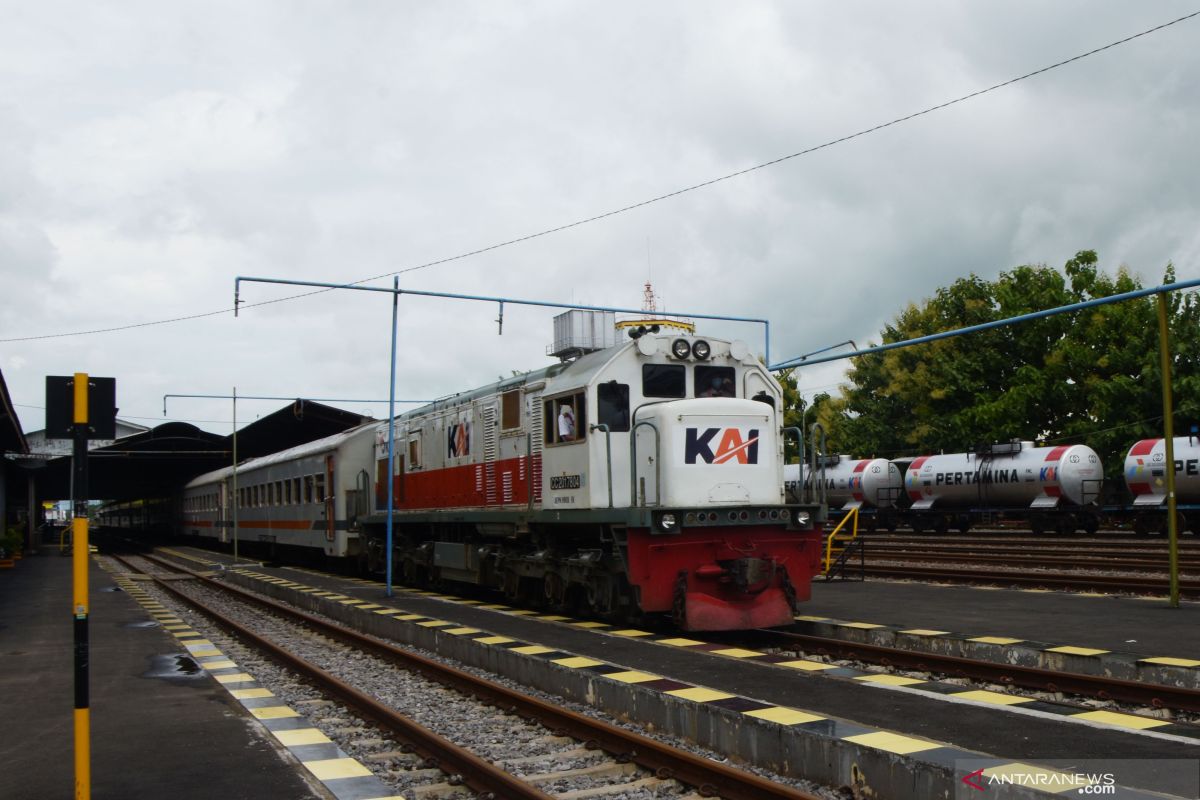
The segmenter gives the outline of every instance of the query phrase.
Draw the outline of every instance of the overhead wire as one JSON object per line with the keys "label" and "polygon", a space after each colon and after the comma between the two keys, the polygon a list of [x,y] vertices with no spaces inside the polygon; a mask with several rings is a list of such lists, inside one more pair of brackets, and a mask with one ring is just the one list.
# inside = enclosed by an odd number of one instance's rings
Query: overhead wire
{"label": "overhead wire", "polygon": [[[344,286],[355,286],[390,277],[406,274],[465,259],[616,216],[761,170],[886,129],[1012,85],[1171,27],[1200,15],[1199,10],[1057,62],[944,102],[860,130],[804,149],[644,200],[578,220],[444,258],[345,283]],[[230,308],[216,310],[171,318],[89,330],[20,337],[0,338],[0,343],[30,341],[113,332],[199,319],[227,313]],[[239,304],[241,309],[255,308],[298,299],[332,291],[329,287],[256,302]]]}

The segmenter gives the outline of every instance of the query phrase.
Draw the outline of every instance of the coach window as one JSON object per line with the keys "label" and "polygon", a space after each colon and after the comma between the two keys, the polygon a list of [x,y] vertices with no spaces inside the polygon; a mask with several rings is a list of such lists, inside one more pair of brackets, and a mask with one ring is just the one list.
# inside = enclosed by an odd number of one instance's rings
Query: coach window
{"label": "coach window", "polygon": [[686,369],[683,365],[673,364],[643,364],[642,371],[643,382],[642,393],[644,397],[673,398],[683,398],[686,394]]}
{"label": "coach window", "polygon": [[276,481],[274,485],[275,487],[275,505],[284,505],[284,481]]}
{"label": "coach window", "polygon": [[516,389],[505,392],[501,395],[501,426],[503,430],[512,430],[520,427],[520,389]]}
{"label": "coach window", "polygon": [[597,414],[599,424],[606,425],[611,432],[629,432],[630,409],[629,404],[629,386],[615,381],[599,384],[597,388],[597,397],[598,401]]}
{"label": "coach window", "polygon": [[326,495],[325,490],[325,474],[319,473],[314,476],[314,503],[324,503]]}
{"label": "coach window", "polygon": [[421,458],[421,444],[420,433],[410,436],[408,443],[408,467],[410,471],[420,469],[422,465]]}
{"label": "coach window", "polygon": [[558,397],[544,402],[543,413],[544,440],[545,444],[562,444],[578,442],[586,439],[588,425],[585,396],[582,391],[574,394]]}
{"label": "coach window", "polygon": [[313,475],[308,475],[303,477],[304,487],[304,494],[303,503],[309,503],[313,502]]}
{"label": "coach window", "polygon": [[292,479],[293,488],[292,492],[293,502],[298,505],[302,502],[302,479],[298,477]]}
{"label": "coach window", "polygon": [[694,369],[694,389],[696,397],[736,397],[736,371],[731,367],[698,365]]}

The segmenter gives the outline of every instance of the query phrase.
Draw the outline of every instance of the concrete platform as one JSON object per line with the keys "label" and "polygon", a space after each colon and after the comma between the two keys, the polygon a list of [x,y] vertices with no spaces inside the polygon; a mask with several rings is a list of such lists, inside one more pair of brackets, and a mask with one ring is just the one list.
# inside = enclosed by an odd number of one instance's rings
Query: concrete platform
{"label": "concrete platform", "polygon": [[[178,800],[285,798],[326,798],[324,791],[309,784],[293,759],[275,747],[224,689],[203,672],[181,672],[176,656],[188,656],[177,640],[155,624],[93,561],[91,566],[90,653],[92,796],[96,800],[169,797]],[[0,570],[0,693],[4,718],[0,728],[1,796],[15,800],[74,797],[73,714],[73,631],[71,613],[71,559],[51,555],[24,559],[13,569]]]}
{"label": "concrete platform", "polygon": [[864,582],[814,582],[811,602],[806,603],[801,614],[906,628],[936,629],[978,636],[1009,638],[1115,651],[1135,652],[1148,656],[1200,660],[1200,602],[1184,601],[1178,609],[1169,607],[1166,600],[1080,594],[1076,593],[921,584],[868,579]]}

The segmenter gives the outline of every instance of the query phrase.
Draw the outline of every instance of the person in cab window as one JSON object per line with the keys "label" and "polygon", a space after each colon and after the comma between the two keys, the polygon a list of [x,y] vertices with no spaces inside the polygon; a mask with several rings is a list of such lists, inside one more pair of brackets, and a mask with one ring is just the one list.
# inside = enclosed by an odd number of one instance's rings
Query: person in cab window
{"label": "person in cab window", "polygon": [[723,391],[722,383],[722,379],[718,377],[712,378],[709,386],[700,393],[700,397],[719,397],[726,396]]}
{"label": "person in cab window", "polygon": [[576,436],[576,423],[574,413],[570,406],[562,403],[558,417],[558,432],[560,441],[573,441]]}

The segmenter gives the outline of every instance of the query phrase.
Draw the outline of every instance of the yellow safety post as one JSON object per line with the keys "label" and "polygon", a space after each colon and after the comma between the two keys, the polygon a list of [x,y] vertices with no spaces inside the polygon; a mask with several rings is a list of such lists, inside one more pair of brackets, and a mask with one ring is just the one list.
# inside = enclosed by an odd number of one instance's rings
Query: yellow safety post
{"label": "yellow safety post", "polygon": [[74,437],[73,457],[74,477],[72,535],[73,585],[74,667],[75,695],[74,711],[75,775],[75,800],[90,800],[91,793],[90,768],[89,650],[88,635],[89,598],[88,575],[88,521],[86,516],[88,440],[88,374],[77,372],[74,376]]}

